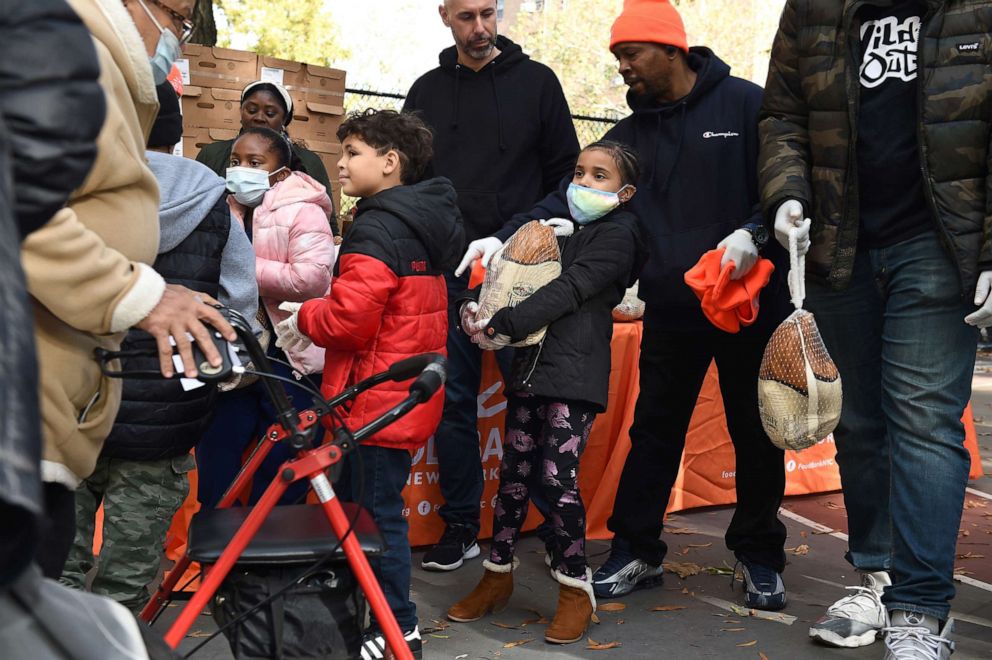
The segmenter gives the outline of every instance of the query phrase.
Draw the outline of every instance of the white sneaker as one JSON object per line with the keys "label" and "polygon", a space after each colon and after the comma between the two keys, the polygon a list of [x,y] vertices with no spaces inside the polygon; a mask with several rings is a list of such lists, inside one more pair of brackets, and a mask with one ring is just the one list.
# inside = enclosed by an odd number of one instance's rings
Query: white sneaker
{"label": "white sneaker", "polygon": [[[893,620],[899,624],[884,628],[886,651],[884,660],[948,660],[954,649],[954,644],[948,637],[953,631],[953,618],[948,620],[939,634],[930,631],[936,627],[933,618],[907,612],[895,612]],[[935,625],[928,626],[928,622]]]}
{"label": "white sneaker", "polygon": [[875,641],[879,632],[888,625],[887,612],[880,599],[885,587],[891,585],[891,578],[887,572],[863,573],[861,587],[846,587],[855,593],[842,598],[829,607],[826,614],[810,627],[809,636],[818,641],[831,646],[851,648],[869,645]]}

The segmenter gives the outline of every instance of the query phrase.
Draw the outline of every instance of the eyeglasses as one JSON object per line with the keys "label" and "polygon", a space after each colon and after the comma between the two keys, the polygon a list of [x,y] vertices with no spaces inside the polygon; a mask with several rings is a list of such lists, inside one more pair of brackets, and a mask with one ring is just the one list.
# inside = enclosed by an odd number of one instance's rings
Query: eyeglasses
{"label": "eyeglasses", "polygon": [[[179,39],[180,44],[184,44],[189,41],[195,28],[195,24],[188,18],[166,5],[160,0],[146,0],[161,9],[168,14],[175,24],[181,26],[181,33]],[[145,0],[139,0],[143,5]]]}

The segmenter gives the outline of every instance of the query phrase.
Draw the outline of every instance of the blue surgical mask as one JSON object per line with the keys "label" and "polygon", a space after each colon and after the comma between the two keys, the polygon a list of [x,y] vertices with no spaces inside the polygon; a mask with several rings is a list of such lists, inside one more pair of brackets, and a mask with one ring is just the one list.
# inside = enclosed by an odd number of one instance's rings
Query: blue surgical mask
{"label": "blue surgical mask", "polygon": [[566,195],[568,206],[573,220],[580,225],[585,225],[602,217],[618,207],[621,203],[619,193],[628,186],[625,186],[616,192],[604,191],[579,185],[573,182],[569,184]]}
{"label": "blue surgical mask", "polygon": [[235,200],[248,207],[257,207],[262,201],[266,192],[271,188],[270,181],[270,173],[264,170],[246,167],[228,167],[226,173],[227,189],[234,194]]}
{"label": "blue surgical mask", "polygon": [[171,30],[164,29],[142,0],[137,0],[139,4],[151,20],[160,31],[160,36],[154,53],[151,58],[151,65],[153,73],[153,79],[156,86],[165,82],[174,64],[181,56],[181,46],[177,37]]}

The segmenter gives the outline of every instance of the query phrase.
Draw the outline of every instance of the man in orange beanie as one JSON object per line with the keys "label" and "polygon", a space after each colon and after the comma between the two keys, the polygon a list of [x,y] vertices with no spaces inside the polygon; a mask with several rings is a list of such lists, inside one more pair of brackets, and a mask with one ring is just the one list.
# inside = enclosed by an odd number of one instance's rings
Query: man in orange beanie
{"label": "man in orange beanie", "polygon": [[[615,533],[609,560],[594,574],[594,590],[599,597],[616,597],[659,581],[667,545],[660,537],[665,510],[680,464],[688,426],[703,379],[712,359],[717,363],[729,430],[736,452],[737,509],[726,535],[726,542],[741,564],[746,606],[777,611],[786,604],[783,580],[785,528],[777,517],[785,483],[783,455],[765,436],[758,416],[756,383],[761,359],[769,336],[788,312],[784,281],[788,258],[776,243],[766,244],[768,234],[761,222],[756,166],[758,146],[757,118],[763,92],[758,86],[730,75],[729,67],[706,47],[689,48],[681,17],[669,1],[628,0],[612,27],[610,46],[629,89],[627,100],[634,113],[611,129],[606,138],[633,145],[641,154],[644,173],[631,207],[641,220],[651,253],[640,278],[639,295],[646,303],[640,362],[640,392],[630,433],[631,443],[608,528]],[[710,324],[683,276],[705,252],[722,248],[721,268],[733,264],[732,279],[739,280],[752,269],[761,250],[779,266],[757,300],[758,321],[733,333]]]}

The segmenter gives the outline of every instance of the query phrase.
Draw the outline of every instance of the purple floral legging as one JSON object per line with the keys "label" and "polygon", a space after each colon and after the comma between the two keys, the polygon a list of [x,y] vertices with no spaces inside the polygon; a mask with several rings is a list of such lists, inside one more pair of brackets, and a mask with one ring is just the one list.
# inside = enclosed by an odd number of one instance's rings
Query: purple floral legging
{"label": "purple floral legging", "polygon": [[511,562],[521,526],[526,517],[531,488],[537,488],[549,504],[555,543],[553,566],[568,576],[584,578],[586,573],[585,536],[585,509],[579,494],[577,476],[580,458],[596,415],[591,404],[579,401],[561,401],[533,395],[516,393],[509,396],[506,418],[506,427],[500,475],[500,484],[494,511],[493,536],[490,559],[494,563],[504,565]]}

